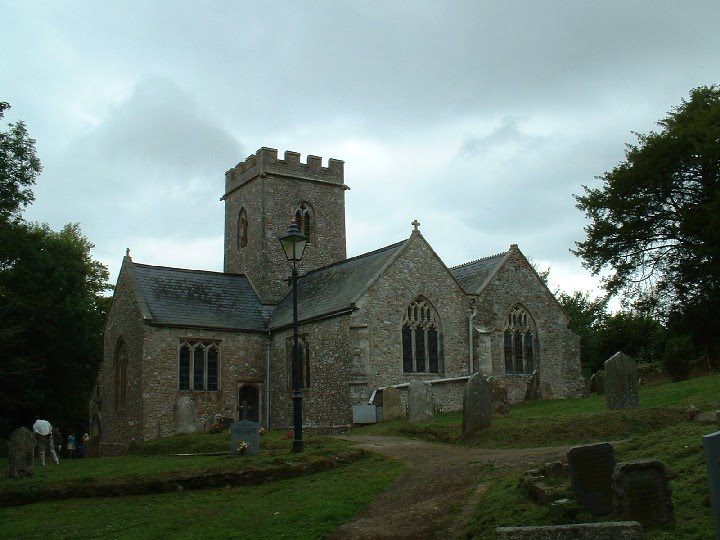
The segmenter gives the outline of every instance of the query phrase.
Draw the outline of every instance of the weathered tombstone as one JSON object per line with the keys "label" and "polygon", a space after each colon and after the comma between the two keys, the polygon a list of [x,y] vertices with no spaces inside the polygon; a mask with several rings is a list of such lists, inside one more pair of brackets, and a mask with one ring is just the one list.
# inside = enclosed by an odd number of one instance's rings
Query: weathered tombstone
{"label": "weathered tombstone", "polygon": [[[259,423],[245,420],[231,424],[230,429],[231,436],[230,449],[230,453],[236,455],[242,453],[249,455],[253,455],[259,453]],[[241,452],[237,446],[243,442],[248,446]]]}
{"label": "weathered tombstone", "polygon": [[576,446],[568,451],[568,460],[570,471],[571,485],[578,503],[594,515],[603,515],[610,514],[613,509],[612,477],[616,462],[614,447],[609,442]]}
{"label": "weathered tombstone", "polygon": [[383,421],[387,421],[404,416],[401,403],[400,391],[396,388],[392,387],[388,387],[383,390]]}
{"label": "weathered tombstone", "polygon": [[604,394],[604,371],[600,370],[592,375],[590,379],[590,384],[589,393],[595,393],[599,395]]}
{"label": "weathered tombstone", "polygon": [[711,504],[711,508],[713,513],[716,533],[716,540],[720,540],[720,430],[713,433],[703,436],[703,444],[710,492]]}
{"label": "weathered tombstone", "polygon": [[541,381],[540,388],[540,392],[542,400],[550,400],[554,399],[554,395],[553,391],[552,386],[549,381]]}
{"label": "weathered tombstone", "polygon": [[429,422],[433,420],[434,414],[434,400],[431,386],[429,383],[417,381],[410,381],[408,389],[408,418],[410,422]]}
{"label": "weathered tombstone", "polygon": [[190,397],[184,396],[177,399],[173,407],[175,434],[184,433],[191,433],[195,432],[197,428],[196,423],[196,409],[194,401]]}
{"label": "weathered tombstone", "polygon": [[539,399],[540,385],[540,380],[539,373],[536,369],[533,373],[529,380],[528,380],[526,392],[524,397],[524,401],[535,401]]}
{"label": "weathered tombstone", "polygon": [[637,408],[639,403],[638,395],[637,372],[635,362],[622,352],[618,352],[605,362],[604,368],[605,374],[605,381],[606,401],[608,409],[626,409]]}
{"label": "weathered tombstone", "polygon": [[631,462],[626,462],[618,464],[613,475],[613,500],[615,511],[622,519],[639,521],[644,526],[661,525],[674,521],[674,510],[666,470],[663,464],[656,460],[640,460]]}
{"label": "weathered tombstone", "polygon": [[507,389],[498,378],[491,377],[492,403],[493,412],[497,414],[507,414],[510,409],[510,403]]}
{"label": "weathered tombstone", "polygon": [[463,416],[462,435],[466,436],[480,429],[489,428],[491,425],[493,408],[492,401],[492,387],[491,378],[481,373],[477,373],[468,380],[464,390],[463,401]]}
{"label": "weathered tombstone", "polygon": [[32,431],[25,427],[21,427],[14,430],[11,434],[7,442],[8,448],[8,466],[6,476],[9,478],[20,478],[34,475],[34,456],[35,438]]}

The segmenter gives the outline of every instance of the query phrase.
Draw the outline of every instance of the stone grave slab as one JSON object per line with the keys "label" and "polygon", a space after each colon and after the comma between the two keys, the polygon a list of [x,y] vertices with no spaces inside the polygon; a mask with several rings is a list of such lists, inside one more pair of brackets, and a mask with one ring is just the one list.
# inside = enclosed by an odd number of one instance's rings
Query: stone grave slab
{"label": "stone grave slab", "polygon": [[578,503],[594,515],[606,515],[612,513],[613,507],[612,477],[616,462],[614,448],[609,442],[595,444],[581,445],[571,448],[568,453],[568,460],[570,471],[570,483]]}
{"label": "stone grave slab", "polygon": [[476,373],[467,382],[464,390],[463,401],[463,416],[462,435],[466,436],[480,429],[488,428],[491,426],[493,410],[492,395],[492,378],[480,373]]}
{"label": "stone grave slab", "polygon": [[613,475],[613,500],[615,511],[622,519],[638,521],[644,526],[663,525],[674,521],[674,511],[666,469],[659,460],[640,460],[638,461],[626,462],[618,464]]}
{"label": "stone grave slab", "polygon": [[13,431],[7,441],[8,451],[8,459],[6,476],[9,478],[19,478],[32,476],[34,473],[34,450],[36,442],[32,431],[24,427],[20,427]]}
{"label": "stone grave slab", "polygon": [[230,443],[230,453],[234,455],[238,455],[238,442],[243,441],[249,446],[242,452],[246,455],[256,455],[259,451],[259,423],[246,420],[243,420],[230,425],[231,440]]}
{"label": "stone grave slab", "polygon": [[644,536],[643,526],[639,523],[632,521],[585,523],[565,525],[517,527],[496,527],[496,539],[501,540],[641,540]]}
{"label": "stone grave slab", "polygon": [[524,401],[535,401],[539,399],[540,395],[540,378],[539,373],[536,369],[528,381],[526,391],[524,398]]}
{"label": "stone grave slab", "polygon": [[434,399],[431,386],[429,383],[417,381],[410,381],[408,388],[408,417],[409,421],[414,423],[421,422],[429,422],[433,420],[434,416]]}
{"label": "stone grave slab", "polygon": [[402,408],[400,392],[397,388],[392,387],[388,387],[383,390],[383,421],[386,421],[398,418],[404,416]]}
{"label": "stone grave slab", "polygon": [[606,401],[608,409],[630,409],[637,408],[639,404],[638,391],[638,378],[635,362],[629,357],[621,352],[618,352],[604,363]]}
{"label": "stone grave slab", "polygon": [[703,436],[703,444],[709,485],[711,508],[714,519],[716,540],[720,540],[720,430],[713,433]]}
{"label": "stone grave slab", "polygon": [[507,414],[510,409],[510,403],[507,389],[499,379],[496,377],[491,379],[493,412],[497,414]]}
{"label": "stone grave slab", "polygon": [[189,396],[182,396],[177,399],[173,407],[174,427],[176,434],[183,433],[193,433],[197,430],[196,419],[196,408],[195,403]]}

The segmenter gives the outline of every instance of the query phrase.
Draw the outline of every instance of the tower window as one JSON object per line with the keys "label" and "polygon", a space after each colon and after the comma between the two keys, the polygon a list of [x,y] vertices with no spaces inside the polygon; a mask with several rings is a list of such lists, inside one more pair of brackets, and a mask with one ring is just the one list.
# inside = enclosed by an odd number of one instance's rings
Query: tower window
{"label": "tower window", "polygon": [[300,232],[308,238],[308,242],[312,241],[311,234],[311,210],[310,206],[306,203],[301,203],[295,213],[295,222],[297,225]]}
{"label": "tower window", "polygon": [[238,225],[238,248],[245,248],[248,244],[248,227],[247,214],[244,208],[239,212]]}

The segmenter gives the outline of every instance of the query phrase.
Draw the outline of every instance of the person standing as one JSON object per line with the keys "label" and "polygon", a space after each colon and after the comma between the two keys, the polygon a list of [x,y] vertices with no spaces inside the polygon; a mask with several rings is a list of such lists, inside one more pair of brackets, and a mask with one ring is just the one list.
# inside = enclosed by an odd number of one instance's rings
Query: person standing
{"label": "person standing", "polygon": [[47,420],[43,420],[36,416],[33,426],[33,430],[38,446],[41,466],[45,466],[45,453],[48,449],[51,457],[55,464],[59,464],[59,459],[55,451],[52,433],[52,426]]}

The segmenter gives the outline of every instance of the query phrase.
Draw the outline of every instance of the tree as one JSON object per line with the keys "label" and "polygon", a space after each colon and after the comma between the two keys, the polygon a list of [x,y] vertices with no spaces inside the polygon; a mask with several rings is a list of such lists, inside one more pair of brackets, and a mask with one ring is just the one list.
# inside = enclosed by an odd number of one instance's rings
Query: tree
{"label": "tree", "polygon": [[601,177],[603,187],[591,189],[584,185],[585,194],[576,197],[577,205],[592,222],[585,228],[586,238],[574,252],[595,275],[608,271],[603,284],[610,295],[619,294],[642,310],[656,310],[663,318],[680,320],[692,332],[696,342],[704,347],[710,359],[717,365],[719,332],[706,330],[720,327],[720,176],[720,87],[710,86],[692,90],[688,101],[684,101],[658,123],[662,131],[637,136],[638,143],[627,147],[626,160]]}
{"label": "tree", "polygon": [[571,294],[556,290],[556,297],[570,319],[569,328],[581,337],[581,363],[583,367],[593,372],[602,368],[603,358],[601,351],[601,330],[603,321],[606,316],[606,310],[607,300],[603,298],[592,300],[588,292],[575,291]]}

